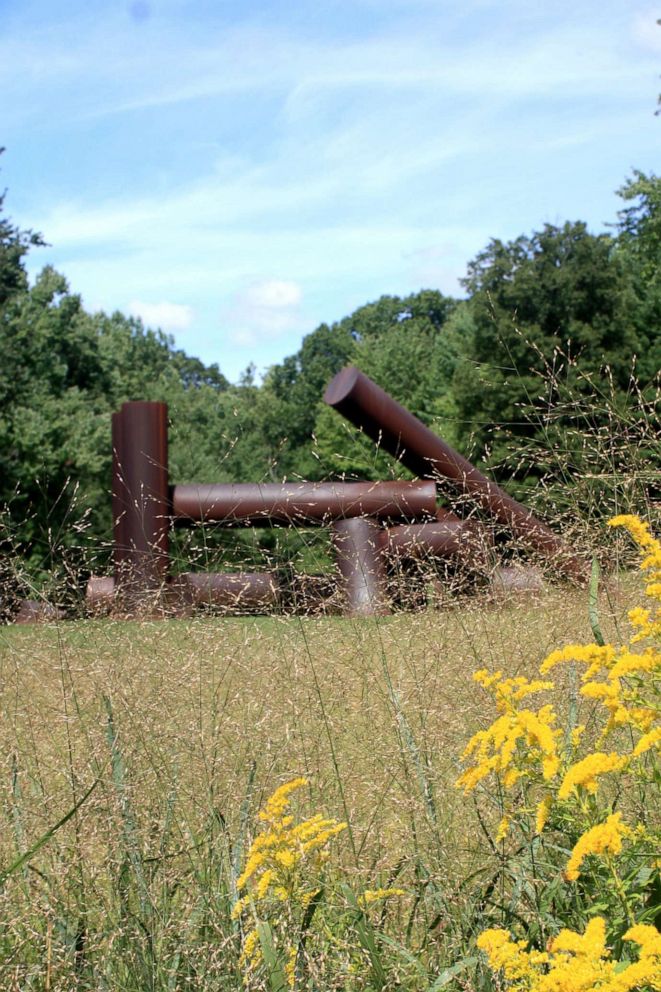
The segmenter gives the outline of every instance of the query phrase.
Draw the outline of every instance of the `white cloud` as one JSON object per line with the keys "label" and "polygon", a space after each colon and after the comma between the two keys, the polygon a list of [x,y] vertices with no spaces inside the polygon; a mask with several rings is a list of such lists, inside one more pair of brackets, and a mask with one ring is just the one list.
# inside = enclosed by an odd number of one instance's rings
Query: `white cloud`
{"label": "white cloud", "polygon": [[264,340],[271,340],[291,331],[304,329],[307,323],[301,312],[302,290],[297,282],[274,279],[267,279],[251,284],[245,289],[236,294],[225,318],[229,326],[229,338],[232,343],[243,346],[255,345]]}
{"label": "white cloud", "polygon": [[137,300],[132,300],[128,307],[128,312],[133,316],[141,318],[146,325],[153,328],[159,328],[167,332],[175,332],[185,330],[191,325],[194,315],[193,309],[189,306],[169,302],[149,303]]}
{"label": "white cloud", "polygon": [[643,48],[649,51],[661,53],[661,26],[659,23],[659,10],[654,11],[650,8],[648,11],[638,13],[633,20],[633,36],[635,41]]}
{"label": "white cloud", "polygon": [[273,279],[258,283],[249,288],[241,294],[241,302],[250,308],[269,312],[278,311],[298,306],[302,299],[302,289],[296,282],[277,280]]}

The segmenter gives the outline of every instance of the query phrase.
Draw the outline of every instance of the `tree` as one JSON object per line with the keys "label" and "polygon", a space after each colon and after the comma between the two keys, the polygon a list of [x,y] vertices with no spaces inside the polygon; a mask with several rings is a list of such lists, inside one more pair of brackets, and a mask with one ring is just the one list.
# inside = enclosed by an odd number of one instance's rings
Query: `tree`
{"label": "tree", "polygon": [[636,170],[618,192],[627,205],[619,214],[618,235],[618,245],[621,257],[630,274],[632,283],[632,319],[635,324],[641,343],[637,366],[638,374],[644,384],[657,378],[661,367],[661,178]]}
{"label": "tree", "polygon": [[632,287],[627,269],[616,249],[616,242],[609,235],[592,235],[581,222],[552,226],[507,244],[495,239],[469,266],[464,285],[468,289],[474,325],[465,362],[457,369],[454,385],[459,418],[471,425],[478,455],[485,456],[508,477],[514,466],[508,461],[509,439],[541,439],[548,408],[561,401],[563,392],[585,394],[597,388],[601,376],[608,375],[619,389],[626,389],[632,372],[632,357],[641,352],[642,342],[631,317]]}
{"label": "tree", "polygon": [[[41,235],[31,231],[22,231],[12,224],[10,220],[2,216],[6,191],[0,195],[0,311],[8,300],[17,293],[27,288],[27,277],[23,263],[23,259],[32,247],[46,244]],[[6,150],[0,147],[0,155]]]}

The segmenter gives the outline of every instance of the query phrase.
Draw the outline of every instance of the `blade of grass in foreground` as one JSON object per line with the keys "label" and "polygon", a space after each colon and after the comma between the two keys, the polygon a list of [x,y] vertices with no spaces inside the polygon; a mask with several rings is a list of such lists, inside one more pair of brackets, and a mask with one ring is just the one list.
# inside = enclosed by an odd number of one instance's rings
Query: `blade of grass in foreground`
{"label": "blade of grass in foreground", "polygon": [[120,801],[120,811],[125,852],[128,864],[132,868],[137,888],[143,920],[151,914],[152,905],[144,873],[137,826],[127,794],[126,783],[126,768],[115,724],[112,703],[109,697],[104,694],[103,701],[107,716],[107,737],[110,755],[113,783]]}
{"label": "blade of grass in foreground", "polygon": [[591,574],[589,586],[588,605],[588,612],[590,625],[596,642],[600,647],[605,647],[605,640],[600,625],[598,610],[598,596],[600,577],[600,567],[597,558],[593,558],[591,568]]}
{"label": "blade of grass in foreground", "polygon": [[7,878],[17,871],[31,860],[40,849],[47,844],[57,831],[69,821],[86,801],[98,785],[100,779],[96,779],[92,785],[87,791],[78,801],[56,824],[43,834],[33,846],[6,869],[0,872],[0,886],[5,882]]}

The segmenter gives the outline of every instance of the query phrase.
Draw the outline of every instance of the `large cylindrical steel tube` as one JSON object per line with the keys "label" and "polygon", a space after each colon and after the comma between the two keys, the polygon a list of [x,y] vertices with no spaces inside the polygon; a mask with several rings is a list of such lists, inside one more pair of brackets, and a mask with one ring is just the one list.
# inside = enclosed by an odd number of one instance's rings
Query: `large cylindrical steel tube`
{"label": "large cylindrical steel tube", "polygon": [[122,566],[124,558],[126,542],[124,536],[124,527],[125,515],[123,504],[120,500],[120,493],[124,486],[122,474],[120,470],[120,460],[123,442],[123,419],[120,411],[112,414],[111,420],[112,442],[112,473],[111,496],[111,508],[113,524],[113,565],[115,577],[117,576]]}
{"label": "large cylindrical steel tube", "polygon": [[448,479],[461,496],[466,497],[507,527],[524,543],[547,556],[555,558],[558,570],[576,581],[585,582],[585,567],[553,532],[527,509],[509,496],[495,483],[487,478],[466,459],[453,449],[368,377],[354,367],[347,367],[335,376],[325,391],[324,401],[369,436],[414,473],[423,478]]}
{"label": "large cylindrical steel tube", "polygon": [[169,595],[174,603],[178,603],[184,606],[204,606],[242,612],[271,612],[278,604],[280,592],[277,576],[271,572],[253,573],[246,572],[236,573],[190,573],[181,574],[175,577],[170,585]]}
{"label": "large cylindrical steel tube", "polygon": [[430,557],[452,557],[474,567],[485,563],[489,550],[493,543],[491,537],[486,530],[473,521],[447,520],[430,523],[403,525],[392,527],[383,531],[381,535],[382,548],[387,554],[404,559],[418,559]]}
{"label": "large cylindrical steel tube", "polygon": [[168,569],[168,535],[170,520],[168,465],[167,408],[165,403],[127,402],[113,419],[113,503],[116,577],[118,591],[126,604],[131,609],[147,603],[164,584]]}
{"label": "large cylindrical steel tube", "polygon": [[395,520],[432,519],[436,512],[436,488],[434,483],[425,481],[395,482],[343,482],[268,484],[177,485],[172,488],[172,513],[180,519],[216,521],[254,525],[274,523],[287,524],[326,524],[334,520],[362,516]]}
{"label": "large cylindrical steel tube", "polygon": [[115,596],[115,579],[111,576],[90,576],[87,583],[86,592],[86,606],[89,613],[102,615],[110,612],[114,604]]}
{"label": "large cylindrical steel tube", "polygon": [[345,615],[351,617],[362,617],[384,615],[390,612],[387,596],[385,563],[381,547],[381,529],[376,522],[363,516],[334,522],[331,531],[340,577],[339,586]]}

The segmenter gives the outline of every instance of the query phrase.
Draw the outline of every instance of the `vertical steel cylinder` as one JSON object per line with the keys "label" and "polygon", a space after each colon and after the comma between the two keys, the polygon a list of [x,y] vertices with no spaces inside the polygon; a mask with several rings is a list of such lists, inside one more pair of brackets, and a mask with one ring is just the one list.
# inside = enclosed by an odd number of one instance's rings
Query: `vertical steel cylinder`
{"label": "vertical steel cylinder", "polygon": [[119,575],[123,560],[125,547],[124,530],[124,521],[125,515],[122,502],[120,498],[120,493],[123,487],[122,476],[120,469],[120,460],[123,442],[123,419],[120,411],[112,414],[111,422],[112,434],[112,470],[111,503],[113,526],[113,567],[115,578]]}
{"label": "vertical steel cylinder", "polygon": [[351,617],[363,617],[385,615],[390,612],[386,587],[386,569],[380,541],[381,529],[375,521],[364,517],[357,517],[334,522],[331,529],[337,564],[340,575],[339,585],[345,615]]}
{"label": "vertical steel cylinder", "polygon": [[87,583],[86,592],[86,607],[88,612],[94,615],[102,615],[110,612],[113,606],[115,597],[115,579],[111,576],[90,576]]}
{"label": "vertical steel cylinder", "polygon": [[168,478],[167,406],[163,403],[141,402],[127,402],[113,418],[113,484],[112,488],[115,550],[114,559],[117,590],[127,607],[134,610],[151,602],[164,585],[168,570],[170,512]]}
{"label": "vertical steel cylinder", "polygon": [[414,473],[423,478],[445,478],[451,482],[457,494],[466,498],[506,526],[524,543],[554,560],[558,571],[583,584],[586,579],[585,566],[547,526],[490,480],[357,368],[349,366],[338,373],[326,389],[323,400],[380,445]]}

